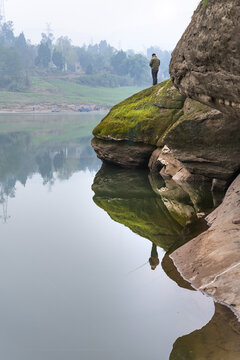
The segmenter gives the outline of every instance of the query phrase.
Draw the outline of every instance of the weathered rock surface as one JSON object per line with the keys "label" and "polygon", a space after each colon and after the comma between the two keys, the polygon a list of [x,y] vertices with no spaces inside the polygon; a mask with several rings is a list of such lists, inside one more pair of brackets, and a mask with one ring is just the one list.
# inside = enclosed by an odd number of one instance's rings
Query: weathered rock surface
{"label": "weathered rock surface", "polygon": [[193,222],[200,218],[202,218],[211,212],[215,207],[216,202],[211,191],[211,185],[207,183],[197,184],[189,184],[185,182],[176,182],[171,179],[165,179],[164,183],[159,181],[160,176],[153,173],[149,174],[149,180],[151,185],[154,192],[160,196],[166,207],[173,218],[177,221],[183,226],[185,226],[191,222]]}
{"label": "weathered rock surface", "polygon": [[175,88],[170,79],[156,86],[149,88],[138,93],[113,107],[109,113],[93,131],[95,137],[93,141],[93,146],[100,158],[108,162],[126,167],[137,166],[147,166],[152,152],[156,147],[157,142],[167,129],[181,116],[183,104],[185,99]]}
{"label": "weathered rock surface", "polygon": [[119,141],[117,140],[128,141],[139,143],[149,144],[156,146],[159,139],[170,125],[176,121],[181,113],[185,97],[180,94],[173,85],[170,79],[161,83],[139,92],[113,107],[107,115],[93,131],[93,135],[99,139],[108,141],[110,140]]}
{"label": "weathered rock surface", "polygon": [[180,338],[175,342],[169,360],[238,360],[240,357],[240,324],[234,315],[229,309],[219,304],[215,304],[215,314],[209,323],[201,329]]}
{"label": "weathered rock surface", "polygon": [[164,176],[171,176],[174,180],[183,181],[195,181],[217,179],[227,182],[240,167],[240,140],[239,121],[235,118],[230,120],[220,112],[190,99],[186,99],[183,109],[183,114],[164,134],[159,140],[157,144],[159,148],[155,150],[149,162],[149,166],[151,170],[163,168],[160,173]]}
{"label": "weathered rock surface", "polygon": [[228,190],[222,204],[206,218],[210,225],[209,229],[171,254],[171,256],[175,264],[184,277],[195,287],[212,296],[217,300],[228,305],[240,316],[240,222],[240,174],[232,184]]}
{"label": "weathered rock surface", "polygon": [[119,104],[115,106],[94,130],[94,138],[92,144],[99,158],[108,162],[125,167],[146,167],[150,158],[149,166],[152,171],[161,170],[161,176],[169,176],[178,181],[210,181],[217,179],[219,187],[224,187],[231,177],[236,173],[240,166],[240,135],[238,119],[234,118],[230,120],[219,111],[191,99],[182,97],[169,80],[161,84],[142,91]]}
{"label": "weathered rock surface", "polygon": [[240,116],[240,39],[239,35],[240,27],[240,4],[239,0],[203,0],[198,7],[193,16],[190,24],[183,35],[172,55],[170,67],[170,73],[175,86],[186,96],[194,99],[218,109],[224,113],[239,118]]}
{"label": "weathered rock surface", "polygon": [[148,161],[152,153],[155,148],[154,146],[142,143],[136,143],[128,141],[106,141],[96,138],[92,139],[92,145],[99,158],[107,162],[124,167],[128,168],[129,167],[147,167]]}

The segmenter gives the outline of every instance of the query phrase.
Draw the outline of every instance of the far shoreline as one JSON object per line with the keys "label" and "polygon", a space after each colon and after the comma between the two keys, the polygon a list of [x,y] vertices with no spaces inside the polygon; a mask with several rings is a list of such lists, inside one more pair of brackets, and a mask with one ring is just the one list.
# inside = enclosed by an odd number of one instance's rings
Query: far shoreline
{"label": "far shoreline", "polygon": [[18,106],[14,107],[10,107],[9,104],[0,108],[0,114],[58,114],[67,113],[78,114],[85,113],[83,114],[90,113],[104,113],[108,112],[111,107],[106,107],[95,104],[55,104],[50,103],[46,104],[22,104]]}

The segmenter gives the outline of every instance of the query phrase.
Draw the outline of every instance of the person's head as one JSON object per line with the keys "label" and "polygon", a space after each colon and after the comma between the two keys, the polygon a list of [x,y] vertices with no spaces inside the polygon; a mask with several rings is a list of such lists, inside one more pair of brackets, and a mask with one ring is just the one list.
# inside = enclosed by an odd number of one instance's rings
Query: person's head
{"label": "person's head", "polygon": [[155,52],[154,54],[153,52],[152,57],[156,56]]}

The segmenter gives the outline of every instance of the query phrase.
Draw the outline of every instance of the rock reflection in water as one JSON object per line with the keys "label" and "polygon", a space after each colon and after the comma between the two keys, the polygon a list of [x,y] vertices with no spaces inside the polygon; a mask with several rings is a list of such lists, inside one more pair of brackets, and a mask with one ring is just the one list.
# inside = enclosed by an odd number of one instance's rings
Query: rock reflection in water
{"label": "rock reflection in water", "polygon": [[94,202],[108,213],[112,219],[128,227],[134,232],[150,240],[156,245],[161,247],[167,252],[175,242],[179,241],[182,235],[182,225],[174,219],[168,211],[161,198],[154,193],[149,182],[147,172],[139,170],[134,171],[103,165],[101,169],[96,175],[92,188],[95,193]]}
{"label": "rock reflection in water", "polygon": [[201,329],[178,339],[173,346],[173,349],[170,356],[170,360],[235,360],[239,360],[240,356],[240,324],[234,314],[226,307],[220,304],[215,304],[215,314],[209,323]]}
{"label": "rock reflection in water", "polygon": [[194,235],[205,229],[206,225],[204,221],[198,221],[198,218],[209,212],[213,207],[213,201],[210,190],[210,185],[206,185],[201,187],[191,187],[184,189],[173,181],[164,181],[160,176],[150,175],[148,177],[148,172],[143,170],[122,169],[104,164],[96,176],[92,188],[95,193],[94,200],[96,204],[107,212],[112,219],[128,227],[134,232],[150,240],[156,245],[161,247],[166,251],[173,249],[189,240]]}
{"label": "rock reflection in water", "polygon": [[[108,213],[112,219],[128,227],[134,232],[150,240],[153,244],[149,262],[152,269],[156,268],[159,263],[157,251],[157,246],[163,248],[166,252],[161,265],[166,274],[181,287],[190,290],[194,290],[190,284],[181,277],[169,255],[172,251],[204,230],[206,225],[202,217],[213,209],[216,204],[216,199],[210,191],[210,185],[203,185],[191,186],[187,184],[178,184],[170,180],[164,181],[159,176],[149,175],[145,171],[121,169],[104,164],[96,176],[92,188],[95,193],[94,202]],[[180,338],[174,344],[169,360],[236,360],[240,358],[240,325],[234,314],[227,308],[217,303],[215,314],[208,324],[201,329]]]}

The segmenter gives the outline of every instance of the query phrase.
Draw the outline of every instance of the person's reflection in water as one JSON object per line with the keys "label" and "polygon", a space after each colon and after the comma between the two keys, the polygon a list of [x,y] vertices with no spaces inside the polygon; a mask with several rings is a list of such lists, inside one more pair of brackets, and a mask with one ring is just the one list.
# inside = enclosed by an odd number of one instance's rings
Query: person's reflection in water
{"label": "person's reflection in water", "polygon": [[152,270],[155,270],[157,266],[158,266],[160,262],[158,256],[157,247],[154,243],[152,244],[151,257],[149,259],[149,263],[151,267]]}

